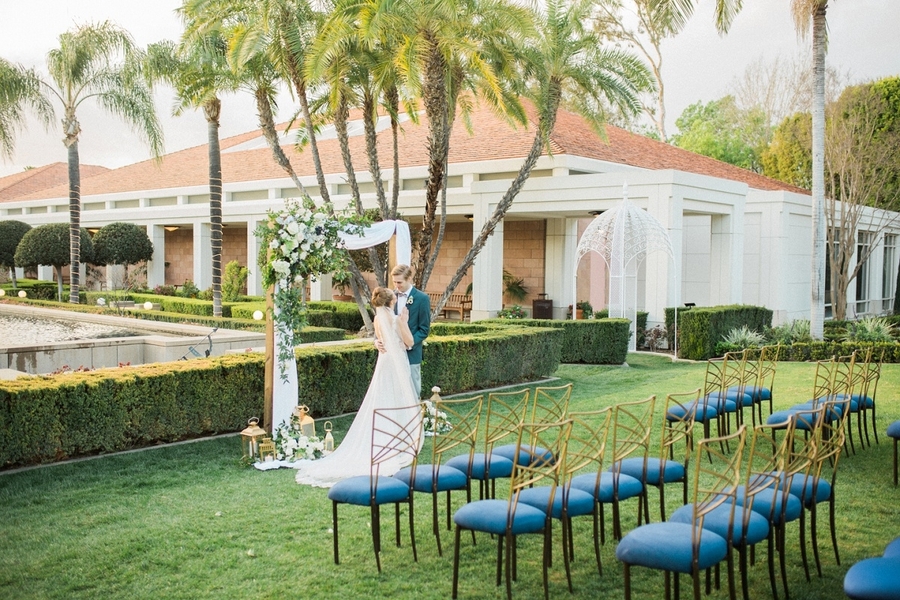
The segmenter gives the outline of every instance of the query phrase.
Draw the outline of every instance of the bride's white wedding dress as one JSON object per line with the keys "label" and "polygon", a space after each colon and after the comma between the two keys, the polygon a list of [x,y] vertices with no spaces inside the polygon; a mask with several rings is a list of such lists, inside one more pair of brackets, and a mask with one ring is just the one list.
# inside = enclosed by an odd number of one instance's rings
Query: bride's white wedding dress
{"label": "bride's white wedding dress", "polygon": [[[298,470],[296,477],[297,483],[321,487],[329,487],[340,480],[359,475],[369,475],[370,471],[372,439],[372,428],[375,409],[413,406],[408,416],[394,415],[399,422],[405,423],[413,419],[416,413],[420,413],[418,396],[412,387],[408,358],[398,330],[398,319],[388,307],[377,307],[375,322],[386,351],[379,354],[370,385],[353,423],[337,449],[331,454],[319,460],[301,460],[291,465]],[[379,475],[391,475],[411,462],[413,457],[407,454],[381,465]]]}

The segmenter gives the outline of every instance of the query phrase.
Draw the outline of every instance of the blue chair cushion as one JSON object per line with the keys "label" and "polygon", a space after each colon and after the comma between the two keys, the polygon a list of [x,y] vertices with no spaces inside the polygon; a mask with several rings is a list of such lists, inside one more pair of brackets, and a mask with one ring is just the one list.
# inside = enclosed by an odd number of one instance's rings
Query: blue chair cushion
{"label": "blue chair cushion", "polygon": [[511,522],[511,533],[515,535],[539,532],[544,528],[547,515],[542,511],[534,507],[520,502],[515,507],[515,512],[512,519],[508,519],[510,504],[508,500],[480,500],[463,505],[453,516],[454,523],[463,528],[498,535],[504,535],[507,530],[507,522]]}
{"label": "blue chair cushion", "polygon": [[874,407],[874,399],[868,396],[864,396],[859,394],[853,394],[851,397],[851,412],[858,412],[861,408],[870,409]]}
{"label": "blue chair cushion", "polygon": [[[471,479],[484,480],[488,475],[490,479],[510,477],[512,473],[513,463],[511,459],[495,455],[486,455],[482,453],[476,453],[473,458]],[[466,454],[456,456],[450,459],[444,464],[457,469],[465,473],[468,467],[468,463],[469,456]]]}
{"label": "blue chair cushion", "polygon": [[[683,464],[679,462],[671,460],[660,461],[658,458],[650,458],[647,462],[647,467],[646,482],[652,485],[682,481],[685,476],[685,469]],[[614,465],[614,469],[620,472],[631,476],[639,480],[643,478],[643,470],[644,462],[642,458],[628,458]]]}
{"label": "blue chair cushion", "polygon": [[896,438],[894,439],[900,438],[900,420],[892,422],[887,428],[886,433],[889,437]]}
{"label": "blue chair cushion", "polygon": [[373,484],[377,481],[374,503],[378,505],[399,502],[408,499],[410,495],[410,489],[406,483],[392,477],[380,476],[374,479],[367,475],[362,475],[339,481],[330,488],[328,494],[329,499],[337,502],[365,506],[370,506],[372,502],[372,496]]}
{"label": "blue chair cushion", "polygon": [[733,399],[727,398],[720,398],[718,392],[712,392],[704,397],[701,401],[706,403],[715,407],[719,413],[724,412],[728,413],[737,411],[737,402]]}
{"label": "blue chair cushion", "polygon": [[[744,507],[735,507],[732,513],[732,503],[727,502],[706,513],[703,522],[703,528],[711,531],[727,539],[729,525],[731,521],[732,543],[736,546],[743,544],[750,546],[758,543],[767,537],[770,529],[769,521],[762,515],[752,510],[749,511],[749,515],[744,515]],[[689,504],[678,508],[670,517],[668,521],[691,524],[693,517],[693,504]],[[746,528],[744,524],[745,516],[747,521]]]}
{"label": "blue chair cushion", "polygon": [[[419,464],[415,470],[414,491],[433,493],[450,490],[466,489],[468,479],[463,471],[446,465]],[[412,473],[412,467],[406,467],[392,476],[409,485]]]}
{"label": "blue chair cushion", "polygon": [[[814,503],[826,502],[831,496],[832,487],[829,481],[811,476],[806,477],[799,474],[792,479],[789,489],[790,494],[798,497],[803,503],[807,507]],[[813,489],[815,486],[815,495],[813,499]]]}
{"label": "blue chair cushion", "polygon": [[[554,458],[550,450],[540,447],[534,449],[529,445],[523,444],[519,451],[518,464],[524,466],[536,464],[544,464],[547,462],[552,462]],[[508,444],[494,448],[491,453],[495,455],[504,457],[512,461],[516,450],[516,444]]]}
{"label": "blue chair cushion", "polygon": [[717,417],[718,412],[715,406],[705,402],[695,409],[695,407],[698,403],[694,400],[683,405],[677,405],[672,407],[667,411],[666,418],[670,421],[683,421],[690,412],[695,412],[694,420],[697,422],[704,422],[709,421]]}
{"label": "blue chair cushion", "polygon": [[[745,390],[743,392],[739,386],[734,386],[728,388],[725,392],[725,397],[736,402],[740,399],[741,406],[745,407],[752,406],[754,400],[752,395]],[[718,392],[711,392],[710,397],[717,396],[715,397],[722,395]]]}
{"label": "blue chair cushion", "polygon": [[895,600],[900,599],[900,558],[892,558],[878,557],[863,560],[851,566],[844,578],[844,592],[852,600]]}
{"label": "blue chair cushion", "polygon": [[593,495],[597,501],[604,504],[613,502],[615,498],[615,488],[617,479],[618,491],[618,499],[623,500],[643,494],[644,486],[640,480],[623,473],[615,474],[607,471],[600,474],[600,482],[597,486],[597,473],[590,473],[576,476],[571,479],[569,485],[573,488],[587,492]]}
{"label": "blue chair cushion", "polygon": [[[843,414],[844,408],[844,404],[835,404],[827,409],[826,421],[831,421],[841,417]],[[812,410],[815,403],[814,399],[807,402],[790,407],[789,411],[799,412]],[[840,393],[836,399],[842,399]],[[852,403],[850,403],[851,409],[852,410]]]}
{"label": "blue chair cushion", "polygon": [[[554,496],[551,511],[552,518],[561,519],[563,507],[566,506],[568,516],[572,517],[592,514],[596,501],[592,494],[579,489],[569,488],[565,490],[558,486]],[[550,490],[550,486],[541,486],[522,490],[519,494],[519,502],[524,503],[544,511],[548,508]]]}
{"label": "blue chair cushion", "polygon": [[[769,388],[753,386],[744,386],[744,393],[750,395],[754,402],[758,402],[770,400],[772,397],[772,393]],[[733,387],[728,389],[734,389]]]}
{"label": "blue chair cushion", "polygon": [[[616,547],[616,558],[630,565],[637,565],[671,572],[690,573],[692,569],[692,533],[695,528],[692,524],[668,522],[653,523],[640,526],[626,534]],[[712,531],[705,530],[700,533],[698,564],[700,569],[708,569],[721,561],[727,556],[727,543],[725,539]]]}
{"label": "blue chair cushion", "polygon": [[[779,525],[782,521],[782,507],[784,506],[783,522],[792,522],[800,517],[802,510],[802,504],[799,498],[789,493],[785,495],[778,487],[773,486],[755,494],[752,498],[752,510],[762,515],[774,525]],[[745,486],[741,485],[737,488],[735,501],[737,505],[744,506],[749,502]]]}
{"label": "blue chair cushion", "polygon": [[772,413],[767,419],[766,424],[772,426],[786,426],[789,419],[793,416],[796,420],[796,428],[803,430],[813,430],[815,425],[813,417],[808,411],[808,407],[800,405],[801,408],[793,408]]}
{"label": "blue chair cushion", "polygon": [[893,539],[886,547],[883,556],[886,557],[900,557],[900,537]]}

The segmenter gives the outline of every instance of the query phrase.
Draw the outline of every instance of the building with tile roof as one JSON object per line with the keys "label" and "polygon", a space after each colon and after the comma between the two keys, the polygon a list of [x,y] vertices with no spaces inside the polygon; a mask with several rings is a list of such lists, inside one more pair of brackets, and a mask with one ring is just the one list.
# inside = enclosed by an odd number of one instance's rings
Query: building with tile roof
{"label": "building with tile roof", "polygon": [[[504,269],[522,280],[529,293],[524,306],[541,295],[552,300],[554,317],[562,318],[574,300],[588,300],[597,308],[607,305],[607,269],[600,258],[591,254],[578,264],[577,291],[573,286],[575,247],[593,215],[616,206],[626,183],[630,200],[655,217],[668,232],[676,260],[652,254],[639,266],[634,292],[639,309],[650,311],[650,324],[663,322],[664,307],[690,302],[700,305],[743,303],[771,307],[777,323],[810,316],[811,198],[808,191],[608,125],[605,140],[594,133],[580,116],[561,110],[548,152],[541,156],[524,188],[458,290],[473,283],[473,319],[494,316],[504,303],[502,277]],[[194,281],[201,289],[211,286],[207,145],[170,153],[157,162],[150,160],[97,173],[82,180],[82,225],[90,230],[114,221],[129,221],[146,227],[156,252],[148,268],[148,286]],[[473,111],[470,133],[458,119],[450,140],[446,230],[440,257],[426,288],[442,292],[484,221],[502,197],[532,145],[534,116],[527,127],[512,127],[486,108]],[[221,140],[223,182],[223,265],[232,259],[250,267],[249,293],[262,293],[255,264],[259,248],[253,232],[268,210],[280,210],[284,198],[299,196],[289,177],[277,166],[260,132],[254,131]],[[877,246],[864,269],[851,304],[858,313],[882,313],[889,305],[897,277],[896,226],[866,241]],[[423,209],[427,162],[427,126],[403,119],[400,135],[400,212],[416,230]],[[68,188],[64,179],[57,185],[0,195],[0,219],[19,219],[34,225],[68,220]],[[318,141],[329,193],[338,210],[352,201],[334,131],[326,127]],[[375,207],[374,186],[369,175],[360,123],[351,122],[351,146],[364,205]],[[307,191],[317,200],[319,193],[309,151],[295,151],[293,132],[282,135],[284,148]],[[386,188],[390,188],[391,137],[386,121],[379,124],[378,145]],[[870,210],[864,228],[882,221],[883,213]],[[318,293],[330,297],[330,285]]]}

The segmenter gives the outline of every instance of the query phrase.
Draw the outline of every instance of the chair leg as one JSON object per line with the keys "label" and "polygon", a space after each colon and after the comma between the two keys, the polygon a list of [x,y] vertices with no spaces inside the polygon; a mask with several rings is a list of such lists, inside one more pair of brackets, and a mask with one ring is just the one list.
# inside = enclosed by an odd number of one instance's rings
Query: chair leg
{"label": "chair leg", "polygon": [[381,570],[380,554],[381,548],[380,523],[380,505],[374,504],[371,508],[371,527],[373,540],[373,544],[378,571],[380,574]]}
{"label": "chair leg", "polygon": [[630,566],[628,563],[623,563],[624,592],[624,596],[625,600],[631,600],[631,589]]}
{"label": "chair leg", "polygon": [[[512,557],[514,541],[515,539],[511,534],[507,533],[506,535],[507,539],[506,556],[506,583],[507,599],[512,600],[512,566],[514,562]],[[544,567],[546,577],[546,563]],[[501,539],[505,536],[499,536]]]}
{"label": "chair leg", "polygon": [[767,539],[768,552],[767,553],[767,558],[771,590],[773,600],[778,600],[777,588],[774,562],[775,536],[772,530],[770,529]]}
{"label": "chair leg", "polygon": [[333,533],[333,555],[335,564],[339,564],[338,536],[338,515],[337,502],[333,502],[333,525],[332,529]]}
{"label": "chair leg", "polygon": [[599,519],[598,510],[602,511],[602,507],[599,507],[598,503],[595,502],[594,506],[593,521],[593,538],[595,554],[598,570],[598,574],[602,577],[602,565],[600,551],[600,533],[598,530]]}
{"label": "chair leg", "polygon": [[876,444],[879,443],[876,425],[876,405],[873,397],[873,403],[871,409],[871,413],[872,429]]}
{"label": "chair leg", "polygon": [[[799,521],[799,536],[800,542],[801,558],[807,582],[811,581],[807,556],[806,535],[806,508],[802,506]],[[784,548],[784,542],[781,547]]]}
{"label": "chair leg", "polygon": [[[442,548],[440,534],[440,528],[438,524],[438,493],[433,491],[432,496],[433,522],[433,533],[436,539],[437,548],[439,556],[442,556]],[[448,517],[449,515],[449,491],[448,493]]]}
{"label": "chair leg", "polygon": [[[417,551],[415,539],[414,516],[413,491],[410,492],[411,495],[408,502],[409,506],[409,518],[410,540],[412,550],[413,554],[414,562],[417,562]],[[398,509],[399,511],[399,504]]]}
{"label": "chair leg", "polygon": [[895,488],[898,484],[898,439],[893,437],[893,479]]}
{"label": "chair leg", "polygon": [[502,575],[503,549],[504,536],[500,535],[502,536],[498,536],[497,562],[496,585],[500,587]]}
{"label": "chair leg", "polygon": [[810,536],[817,573],[820,578],[822,577],[822,573],[818,548],[817,531],[817,505],[814,500],[809,508],[810,514]]}
{"label": "chair leg", "polygon": [[840,560],[837,542],[835,523],[835,500],[833,490],[832,494],[828,501],[829,503],[829,522],[833,547],[835,555],[836,564],[840,566]]}
{"label": "chair leg", "polygon": [[458,592],[459,559],[460,545],[461,528],[457,525],[455,529],[454,540],[454,553],[453,566],[452,589],[452,599],[456,600]]}

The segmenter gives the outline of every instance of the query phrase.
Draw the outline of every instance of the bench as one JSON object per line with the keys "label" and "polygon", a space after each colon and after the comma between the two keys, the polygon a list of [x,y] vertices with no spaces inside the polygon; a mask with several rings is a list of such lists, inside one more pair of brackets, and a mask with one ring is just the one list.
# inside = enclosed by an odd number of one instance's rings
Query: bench
{"label": "bench", "polygon": [[[451,294],[443,308],[441,314],[441,318],[448,318],[449,313],[458,313],[461,321],[464,321],[471,312],[472,304],[471,296],[467,294]],[[443,293],[428,293],[432,308],[436,306]]]}

